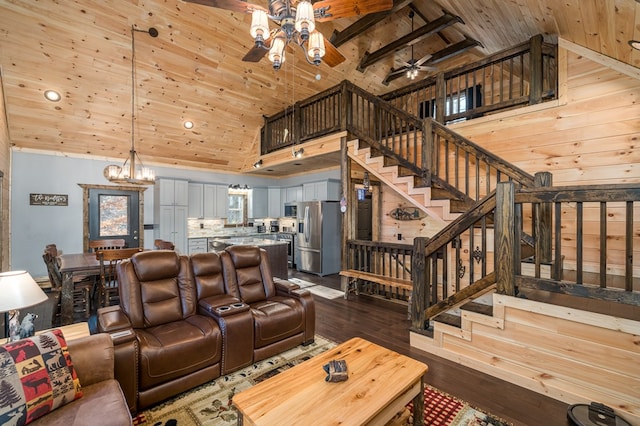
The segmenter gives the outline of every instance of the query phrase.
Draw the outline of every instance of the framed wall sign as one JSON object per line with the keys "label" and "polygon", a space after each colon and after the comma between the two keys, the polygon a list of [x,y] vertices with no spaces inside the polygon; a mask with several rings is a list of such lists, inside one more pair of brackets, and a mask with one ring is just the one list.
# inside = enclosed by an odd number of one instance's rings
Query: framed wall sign
{"label": "framed wall sign", "polygon": [[50,194],[34,193],[30,193],[30,205],[49,206],[68,206],[68,194]]}

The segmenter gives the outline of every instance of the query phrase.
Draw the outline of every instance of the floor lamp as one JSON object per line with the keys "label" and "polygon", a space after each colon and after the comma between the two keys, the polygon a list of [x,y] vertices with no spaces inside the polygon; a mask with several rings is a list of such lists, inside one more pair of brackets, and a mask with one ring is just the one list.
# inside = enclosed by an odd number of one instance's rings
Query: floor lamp
{"label": "floor lamp", "polygon": [[46,301],[48,297],[39,286],[28,272],[24,271],[9,271],[0,273],[0,306],[0,312],[5,312],[5,337],[9,337],[8,342],[19,340],[20,334],[19,309],[29,307]]}

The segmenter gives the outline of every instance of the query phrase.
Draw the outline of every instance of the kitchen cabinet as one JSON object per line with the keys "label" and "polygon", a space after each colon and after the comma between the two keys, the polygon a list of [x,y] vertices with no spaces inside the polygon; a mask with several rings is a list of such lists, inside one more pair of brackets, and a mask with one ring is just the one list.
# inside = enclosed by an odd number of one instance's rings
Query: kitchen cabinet
{"label": "kitchen cabinet", "polygon": [[157,238],[173,242],[177,251],[181,253],[187,253],[187,222],[189,210],[188,202],[189,186],[188,181],[161,178],[156,181],[154,188],[154,198],[156,201],[154,204],[154,222],[158,225],[156,237]]}
{"label": "kitchen cabinet", "polygon": [[265,218],[269,216],[268,201],[269,194],[267,188],[253,188],[251,193],[250,200],[248,215],[249,218]]}
{"label": "kitchen cabinet", "polygon": [[191,183],[191,181],[188,185],[188,218],[204,218],[204,206],[203,189],[204,185],[199,183]]}
{"label": "kitchen cabinet", "polygon": [[301,184],[300,186],[296,186],[283,188],[284,196],[284,203],[303,201],[303,187]]}
{"label": "kitchen cabinet", "polygon": [[228,195],[228,185],[215,185],[215,199],[213,209],[213,213],[215,218],[224,218],[228,217],[229,196]]}
{"label": "kitchen cabinet", "polygon": [[325,180],[327,181],[312,182],[303,184],[303,201],[337,201],[340,197],[340,182],[335,180]]}
{"label": "kitchen cabinet", "polygon": [[188,218],[210,219],[227,217],[228,197],[228,189],[227,185],[211,184],[195,183],[191,182],[188,187],[189,191],[189,203]]}
{"label": "kitchen cabinet", "polygon": [[188,181],[161,178],[156,181],[155,190],[157,195],[155,198],[159,205],[173,205],[188,206]]}
{"label": "kitchen cabinet", "polygon": [[197,253],[207,253],[207,238],[189,238],[188,243],[188,254],[191,255]]}
{"label": "kitchen cabinet", "polygon": [[278,218],[284,215],[282,211],[283,206],[281,194],[281,188],[268,187],[268,217],[274,218]]}

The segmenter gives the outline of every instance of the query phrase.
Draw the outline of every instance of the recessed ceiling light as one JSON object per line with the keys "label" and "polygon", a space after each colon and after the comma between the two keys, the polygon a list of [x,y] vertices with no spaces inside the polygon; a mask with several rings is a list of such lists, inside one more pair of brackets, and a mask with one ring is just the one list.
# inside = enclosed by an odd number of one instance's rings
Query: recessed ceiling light
{"label": "recessed ceiling light", "polygon": [[183,124],[183,126],[187,129],[192,129],[194,127],[194,123],[191,121],[185,121]]}
{"label": "recessed ceiling light", "polygon": [[46,90],[44,93],[45,98],[50,101],[55,102],[56,102],[60,101],[61,97],[61,95],[57,92],[53,90]]}
{"label": "recessed ceiling light", "polygon": [[640,50],[640,41],[638,40],[629,40],[629,42],[628,42],[631,47],[637,50]]}

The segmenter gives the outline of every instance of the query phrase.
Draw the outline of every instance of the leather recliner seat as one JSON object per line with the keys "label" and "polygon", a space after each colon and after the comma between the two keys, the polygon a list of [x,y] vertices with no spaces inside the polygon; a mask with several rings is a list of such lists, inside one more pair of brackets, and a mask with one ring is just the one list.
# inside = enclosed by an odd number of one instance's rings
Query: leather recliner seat
{"label": "leather recliner seat", "polygon": [[221,256],[225,280],[229,289],[237,292],[236,296],[250,307],[254,323],[253,338],[253,362],[258,361],[299,345],[313,343],[315,330],[315,305],[309,292],[290,282],[281,280],[274,282],[265,250],[255,246],[239,246],[226,247],[225,252],[229,254]]}
{"label": "leather recliner seat", "polygon": [[132,360],[125,359],[119,360],[116,352],[116,362],[138,364],[135,388],[129,391],[128,399],[135,398],[135,408],[139,410],[211,380],[221,375],[222,344],[222,333],[214,318],[198,313],[197,293],[191,270],[189,257],[179,256],[173,251],[148,251],[136,254],[130,260],[124,261],[117,267],[120,290],[120,307],[104,308],[98,315],[98,330],[119,336],[127,330],[132,330],[136,337],[137,352]]}

